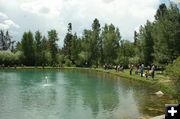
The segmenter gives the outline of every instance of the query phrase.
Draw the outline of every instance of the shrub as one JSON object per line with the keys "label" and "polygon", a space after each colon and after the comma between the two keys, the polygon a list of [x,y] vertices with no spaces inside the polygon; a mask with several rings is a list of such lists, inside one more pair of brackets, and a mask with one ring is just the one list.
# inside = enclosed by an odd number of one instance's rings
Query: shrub
{"label": "shrub", "polygon": [[180,81],[180,55],[178,58],[174,60],[172,64],[169,64],[166,68],[167,73],[174,79],[179,79]]}
{"label": "shrub", "polygon": [[167,73],[170,75],[171,79],[173,79],[173,81],[175,85],[176,95],[176,99],[177,97],[178,102],[180,102],[180,94],[179,96],[180,92],[180,87],[179,89],[180,83],[180,56],[175,60],[174,60],[172,64],[169,64],[166,68]]}
{"label": "shrub", "polygon": [[1,66],[3,64],[6,66],[14,64],[16,57],[15,59],[15,54],[10,51],[0,51],[0,62]]}
{"label": "shrub", "polygon": [[72,66],[72,61],[68,60],[70,59],[65,59],[65,66],[69,67]]}

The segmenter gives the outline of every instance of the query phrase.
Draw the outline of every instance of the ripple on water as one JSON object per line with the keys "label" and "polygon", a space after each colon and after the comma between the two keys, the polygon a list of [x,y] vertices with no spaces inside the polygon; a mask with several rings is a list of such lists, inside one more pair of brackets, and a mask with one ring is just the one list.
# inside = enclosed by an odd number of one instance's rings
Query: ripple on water
{"label": "ripple on water", "polygon": [[52,84],[44,84],[41,86],[46,87],[52,86]]}

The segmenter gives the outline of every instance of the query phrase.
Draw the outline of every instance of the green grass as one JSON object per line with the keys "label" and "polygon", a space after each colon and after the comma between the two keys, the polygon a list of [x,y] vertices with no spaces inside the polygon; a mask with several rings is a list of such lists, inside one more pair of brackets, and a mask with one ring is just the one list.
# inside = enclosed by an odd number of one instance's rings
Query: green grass
{"label": "green grass", "polygon": [[155,73],[155,76],[154,81],[150,76],[146,79],[145,77],[140,77],[140,74],[136,75],[134,74],[130,75],[129,73],[129,69],[124,70],[123,72],[121,71],[117,72],[113,69],[107,70],[101,69],[103,68],[99,68],[97,69],[89,69],[92,70],[96,70],[96,71],[108,73],[114,75],[119,76],[123,78],[128,80],[132,80],[148,84],[150,86],[153,88],[154,88],[158,91],[160,90],[166,94],[173,95],[177,94],[176,93],[173,82],[172,82],[168,76],[161,74],[158,72]]}

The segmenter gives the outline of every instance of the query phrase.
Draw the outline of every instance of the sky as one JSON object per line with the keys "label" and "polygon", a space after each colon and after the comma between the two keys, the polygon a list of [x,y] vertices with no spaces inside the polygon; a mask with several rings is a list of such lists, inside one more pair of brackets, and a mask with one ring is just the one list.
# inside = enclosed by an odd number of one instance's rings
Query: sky
{"label": "sky", "polygon": [[[59,38],[58,44],[61,48],[63,45],[63,41],[64,37],[67,32],[67,27],[69,22],[73,23],[72,24],[73,32],[81,36],[84,29],[90,29],[93,21],[96,17],[100,22],[102,28],[106,22],[108,24],[113,24],[120,29],[121,37],[128,40],[133,41],[134,30],[138,30],[139,26],[145,24],[147,20],[154,21],[154,16],[158,7],[162,3],[168,3],[169,0],[0,0],[0,29],[3,29],[4,31],[8,30],[14,41],[20,41],[24,32],[30,30],[34,32],[38,30],[42,32],[43,35],[47,35],[47,31],[53,29],[57,30]],[[180,0],[171,0],[179,4],[180,4]]]}

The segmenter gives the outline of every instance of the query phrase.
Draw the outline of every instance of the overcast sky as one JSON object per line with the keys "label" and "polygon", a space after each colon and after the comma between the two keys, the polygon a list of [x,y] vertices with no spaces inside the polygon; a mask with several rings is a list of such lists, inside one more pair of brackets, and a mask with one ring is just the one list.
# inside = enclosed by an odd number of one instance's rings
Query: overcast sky
{"label": "overcast sky", "polygon": [[[58,43],[60,47],[63,45],[64,34],[65,35],[67,31],[67,25],[70,21],[73,26],[73,32],[75,32],[80,36],[84,28],[85,29],[89,29],[94,19],[98,18],[102,27],[106,23],[112,23],[119,28],[123,39],[133,40],[133,36],[134,30],[138,28],[141,24],[145,24],[146,20],[154,21],[154,16],[158,7],[162,3],[166,3],[170,0],[9,0],[0,0],[0,29],[6,30],[9,29],[10,33],[14,40],[20,40],[24,31],[28,31],[30,30],[34,32],[39,29],[44,35],[47,35],[47,31],[52,29],[56,29],[59,35],[60,40]],[[178,3],[180,0],[172,0]]]}

